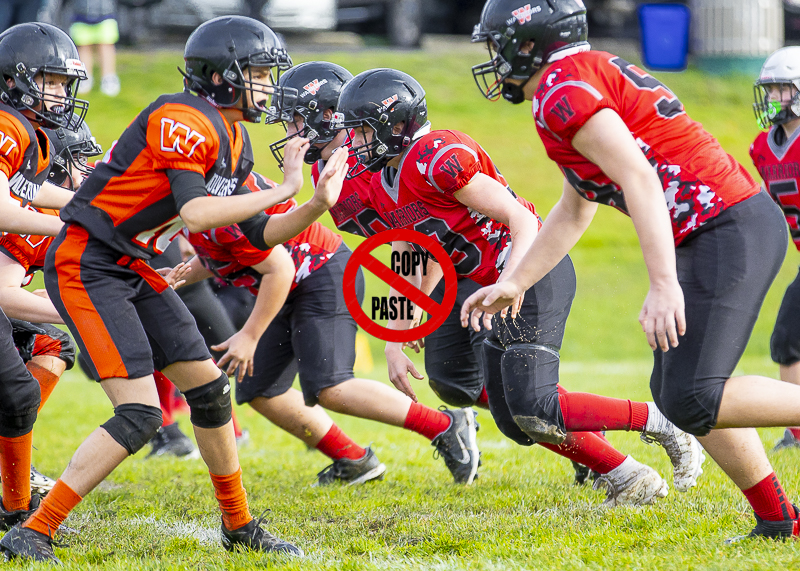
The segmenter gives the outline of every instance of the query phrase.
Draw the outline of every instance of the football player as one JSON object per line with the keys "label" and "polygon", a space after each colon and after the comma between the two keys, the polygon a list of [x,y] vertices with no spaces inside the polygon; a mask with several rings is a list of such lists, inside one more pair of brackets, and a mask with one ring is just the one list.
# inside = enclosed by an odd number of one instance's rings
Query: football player
{"label": "football player", "polygon": [[[85,68],[78,58],[77,49],[66,33],[48,24],[30,23],[12,27],[0,34],[0,70],[4,78],[0,83],[0,230],[16,234],[55,236],[63,224],[57,217],[26,208],[30,204],[45,208],[61,208],[73,194],[46,182],[50,166],[50,145],[42,128],[77,128],[77,124],[68,123],[74,110],[82,119],[88,104],[75,98],[78,82],[86,77]],[[0,503],[0,529],[6,529],[25,518],[38,503],[38,497],[31,497],[30,470],[32,430],[41,400],[39,385],[23,363],[13,341],[12,328],[7,318],[0,311],[0,367],[4,372],[0,385],[0,472],[2,476],[2,499]]]}
{"label": "football player", "polygon": [[[266,25],[248,18],[232,16],[213,19],[200,25],[187,40],[185,49],[184,92],[161,96],[142,111],[119,138],[107,161],[100,162],[61,213],[65,225],[44,260],[47,292],[90,363],[89,368],[114,405],[114,415],[81,444],[64,473],[33,515],[6,534],[0,543],[7,556],[56,562],[51,536],[75,506],[119,464],[150,441],[163,422],[152,372],[159,368],[185,394],[201,454],[208,467],[222,515],[222,545],[229,550],[244,548],[302,556],[302,550],[266,532],[250,514],[242,481],[231,418],[230,386],[227,376],[214,364],[189,312],[163,278],[144,261],[161,252],[184,225],[195,232],[239,222],[249,241],[266,250],[263,232],[267,226],[293,226],[280,216],[269,218],[263,212],[280,195],[293,196],[302,184],[302,156],[308,143],[302,139],[288,145],[285,181],[273,195],[242,191],[242,184],[252,167],[252,148],[242,121],[258,122],[272,94],[290,95],[274,85],[274,72],[287,69],[292,63],[277,37]],[[327,210],[338,194],[346,154],[334,154],[312,199],[292,213],[306,225]]]}
{"label": "football player", "polygon": [[[800,121],[800,47],[793,46],[779,49],[767,58],[754,86],[754,109],[760,128],[769,130],[759,134],[750,148],[750,155],[764,182],[764,186],[784,213],[791,237],[796,247],[800,249],[800,193],[798,189],[800,152],[800,144],[796,143]],[[780,379],[800,386],[800,273],[787,289],[780,307],[770,344],[772,360],[780,365]],[[783,438],[776,443],[775,448],[800,447],[800,426],[786,428]]]}
{"label": "football player", "polygon": [[489,99],[503,98],[515,104],[531,100],[536,127],[548,153],[565,175],[562,197],[549,215],[533,245],[508,279],[475,293],[464,305],[461,318],[476,325],[482,314],[502,310],[532,286],[534,291],[577,241],[591,221],[600,202],[630,214],[639,238],[651,285],[639,317],[655,360],[650,386],[659,410],[681,429],[699,437],[703,446],[742,491],[755,511],[757,524],[750,536],[787,537],[799,535],[800,519],[771,468],[754,426],[791,426],[800,423],[800,387],[754,375],[731,378],[748,340],[764,298],[783,261],[788,239],[781,211],[748,173],[700,125],[689,118],[677,96],[652,76],[613,54],[591,50],[587,40],[586,10],[580,0],[533,0],[521,8],[519,0],[488,0],[472,40],[488,44],[491,60],[472,69],[481,92]]}
{"label": "football player", "polygon": [[[360,447],[342,432],[317,405],[337,412],[405,428],[427,437],[443,458],[457,483],[471,484],[476,475],[479,459],[475,435],[474,412],[468,409],[438,411],[418,403],[379,382],[355,378],[353,371],[357,327],[344,302],[342,284],[344,269],[352,253],[339,236],[319,223],[315,223],[285,243],[291,257],[279,249],[270,253],[255,250],[234,226],[188,236],[206,270],[234,285],[248,287],[257,297],[255,308],[244,327],[232,338],[214,349],[228,351],[220,360],[220,367],[229,362],[228,373],[239,369],[236,397],[239,404],[247,403],[270,420],[330,457],[335,462],[319,474],[319,483],[338,481],[358,483],[383,476],[385,469],[372,450]],[[253,172],[245,185],[255,192],[266,192],[275,187],[274,183]],[[290,212],[296,205],[291,199],[266,211],[270,213]],[[200,260],[195,260],[188,279],[198,279]],[[291,390],[292,381],[299,372],[302,394]],[[356,287],[363,297],[363,276]]]}
{"label": "football player", "polygon": [[[343,88],[336,111],[343,115],[341,127],[351,130],[351,151],[360,161],[348,176],[366,170],[378,173],[371,179],[371,204],[392,227],[414,230],[436,238],[453,259],[456,273],[485,286],[502,280],[513,270],[536,237],[540,223],[533,204],[514,194],[483,148],[465,134],[451,130],[431,130],[423,87],[413,78],[395,69],[375,69],[361,73]],[[683,492],[695,484],[703,456],[694,440],[668,422],[652,403],[640,403],[582,393],[569,393],[558,386],[559,351],[576,285],[571,259],[565,254],[539,286],[516,298],[513,311],[498,320],[484,344],[484,374],[490,410],[501,432],[522,446],[538,443],[601,474],[595,486],[607,490],[606,506],[649,503],[667,494],[667,484],[656,471],[618,452],[594,432],[605,429],[642,431],[643,437],[663,444],[675,467],[675,488]],[[415,398],[406,374],[413,366],[398,343],[388,343],[386,353],[391,380],[399,390]],[[406,252],[412,248],[405,242],[394,242],[393,249]],[[410,320],[397,320],[390,328],[407,328]],[[408,277],[418,288],[420,275]],[[390,296],[400,296],[392,289]]]}

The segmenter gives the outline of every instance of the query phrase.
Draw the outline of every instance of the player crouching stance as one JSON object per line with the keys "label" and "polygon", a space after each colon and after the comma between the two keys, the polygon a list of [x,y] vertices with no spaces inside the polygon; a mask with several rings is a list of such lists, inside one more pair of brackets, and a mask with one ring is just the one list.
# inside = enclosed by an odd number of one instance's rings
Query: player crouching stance
{"label": "player crouching stance", "polygon": [[[372,206],[394,227],[415,230],[436,238],[454,259],[456,273],[486,286],[502,280],[515,268],[536,236],[540,222],[532,204],[514,194],[483,148],[465,134],[450,130],[430,130],[424,90],[411,76],[392,69],[363,71],[344,87],[336,110],[343,114],[343,128],[353,129],[351,152],[360,158],[358,168],[381,173],[371,179]],[[485,380],[490,410],[501,432],[519,444],[527,446],[538,443],[601,474],[595,485],[606,489],[606,506],[647,504],[667,495],[667,484],[654,470],[618,452],[596,432],[604,430],[635,430],[665,446],[675,470],[675,488],[684,492],[695,484],[703,457],[695,440],[669,423],[652,403],[640,403],[582,393],[569,393],[558,386],[559,352],[576,284],[572,261],[564,255],[541,284],[515,299],[514,311],[503,317],[498,316],[484,347]],[[386,352],[392,383],[414,399],[406,374],[413,366],[398,344],[388,344]],[[393,248],[410,250],[408,243],[394,243]],[[397,321],[393,328],[407,328],[410,323]]]}
{"label": "player crouching stance", "polygon": [[479,291],[466,302],[461,318],[466,322],[468,311],[477,308],[473,322],[483,313],[501,310],[545,276],[576,243],[590,223],[600,202],[630,213],[637,232],[651,284],[639,318],[655,357],[650,387],[659,409],[680,428],[697,436],[710,455],[742,491],[755,511],[757,525],[749,535],[780,538],[800,535],[800,513],[792,506],[772,469],[755,427],[797,425],[800,421],[800,387],[755,375],[732,377],[753,328],[765,296],[784,259],[788,239],[781,212],[744,169],[700,125],[690,119],[674,93],[650,75],[612,54],[591,50],[587,38],[586,9],[579,0],[532,0],[525,17],[515,17],[518,0],[489,0],[472,40],[486,42],[493,59],[472,69],[486,98],[504,97],[513,103],[532,101],[537,130],[549,155],[565,174],[563,193],[525,257],[507,280]]}
{"label": "player crouching stance", "polygon": [[[119,138],[108,162],[100,163],[60,214],[66,225],[49,250],[45,265],[46,290],[90,362],[90,368],[114,406],[114,416],[96,430],[80,445],[62,476],[34,514],[3,537],[0,546],[9,556],[56,562],[50,535],[81,500],[128,456],[137,452],[154,436],[163,422],[152,372],[159,368],[185,394],[201,455],[207,465],[222,514],[222,542],[225,549],[245,548],[301,556],[303,551],[263,530],[250,514],[239,465],[231,416],[229,378],[215,366],[188,310],[161,276],[144,262],[161,251],[184,225],[195,232],[238,222],[251,243],[266,249],[263,232],[267,219],[262,210],[274,203],[274,196],[240,190],[252,166],[252,148],[241,121],[258,121],[271,94],[278,95],[271,72],[288,68],[292,63],[275,34],[265,25],[245,17],[221,17],[202,24],[191,35],[185,47],[185,93],[164,95],[144,109]],[[303,139],[288,149],[286,174],[279,194],[294,195],[302,184],[302,156],[307,142]],[[345,163],[344,152],[332,160],[330,173],[340,171]]]}

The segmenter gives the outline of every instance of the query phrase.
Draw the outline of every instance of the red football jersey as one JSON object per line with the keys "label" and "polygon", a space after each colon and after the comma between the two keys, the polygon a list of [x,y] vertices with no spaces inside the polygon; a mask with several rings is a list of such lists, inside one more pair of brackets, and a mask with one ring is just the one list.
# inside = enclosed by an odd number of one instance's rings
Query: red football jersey
{"label": "red football jersey", "polygon": [[[345,180],[337,203],[329,211],[336,226],[339,230],[364,237],[369,237],[387,229],[390,227],[380,216],[371,204],[369,187],[373,173],[366,171],[354,179]],[[324,161],[319,161],[312,166],[312,179],[314,186],[316,186],[320,171],[324,166]],[[348,158],[348,167],[352,168],[358,160],[352,156]]]}
{"label": "red football jersey", "polygon": [[791,236],[796,247],[800,250],[800,193],[798,189],[798,180],[800,180],[800,145],[797,141],[800,136],[800,130],[795,131],[792,136],[787,139],[781,126],[774,126],[767,132],[763,132],[758,135],[750,148],[750,155],[764,182],[764,186],[783,211],[790,229]]}
{"label": "red football jersey", "polygon": [[[236,287],[248,287],[253,294],[257,294],[262,274],[251,268],[269,257],[271,250],[265,251],[259,250],[250,244],[237,225],[233,225],[223,228],[210,230],[195,234],[187,233],[188,238],[204,265],[219,278]],[[311,226],[284,244],[294,262],[296,271],[292,289],[303,279],[319,268],[332,257],[342,242],[342,237],[315,221]],[[251,173],[246,180],[244,186],[251,191],[268,190],[276,186],[274,182],[256,173]],[[297,205],[293,198],[266,209],[267,214],[278,214],[290,211]]]}
{"label": "red football jersey", "polygon": [[[22,285],[28,285],[33,274],[43,266],[47,250],[54,238],[49,236],[19,235],[3,232],[0,236],[0,250],[7,254],[25,268],[26,278]],[[28,204],[27,209],[46,214],[58,216],[59,212],[55,210],[45,209],[38,209]]]}
{"label": "red football jersey", "polygon": [[572,147],[571,140],[578,130],[599,110],[609,107],[620,116],[660,178],[671,217],[674,238],[676,246],[691,233],[727,208],[758,193],[759,187],[745,169],[723,150],[716,139],[704,130],[700,124],[690,119],[676,96],[658,80],[619,57],[601,51],[587,51],[567,56],[550,64],[537,88],[533,103],[533,116],[549,157],[557,163],[570,183],[586,199],[614,206],[627,213],[623,192],[601,170]]}
{"label": "red football jersey", "polygon": [[[486,216],[471,210],[456,199],[454,193],[464,187],[479,172],[496,180],[513,193],[483,148],[468,136],[457,131],[441,130],[430,132],[413,143],[403,157],[397,171],[386,168],[371,178],[372,203],[382,218],[394,228],[411,229],[436,238],[450,256],[458,275],[465,276],[482,285],[494,284],[499,276],[511,247],[511,233],[508,227]],[[533,204],[515,195],[516,200],[538,217]]]}
{"label": "red football jersey", "polygon": [[77,191],[75,197],[60,213],[63,221],[80,224],[94,237],[118,251],[131,257],[148,259],[163,252],[174,237],[183,228],[166,170],[184,170],[196,172],[204,177],[207,195],[226,196],[239,192],[253,165],[252,149],[247,132],[237,121],[231,128],[218,109],[202,98],[186,93],[163,95],[143,110],[122,134],[117,142]]}
{"label": "red football jersey", "polygon": [[0,170],[8,177],[11,195],[25,206],[32,202],[49,173],[51,149],[48,139],[42,130],[33,128],[30,122],[19,112],[7,105],[0,103]]}

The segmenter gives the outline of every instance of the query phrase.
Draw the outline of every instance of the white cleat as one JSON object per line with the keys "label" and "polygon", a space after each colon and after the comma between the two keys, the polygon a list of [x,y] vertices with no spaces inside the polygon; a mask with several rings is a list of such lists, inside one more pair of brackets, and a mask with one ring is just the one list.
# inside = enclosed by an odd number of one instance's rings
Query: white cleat
{"label": "white cleat", "polygon": [[668,491],[668,484],[655,470],[643,464],[628,456],[618,467],[605,474],[599,476],[593,486],[593,490],[604,490],[607,496],[602,505],[606,507],[651,505],[659,498],[667,497]]}
{"label": "white cleat", "polygon": [[647,444],[656,443],[664,448],[673,466],[674,480],[674,488],[680,492],[685,492],[697,485],[697,479],[703,473],[702,465],[705,459],[702,447],[695,437],[681,430],[671,423],[661,412],[653,402],[647,402],[649,413],[645,429],[640,437]]}

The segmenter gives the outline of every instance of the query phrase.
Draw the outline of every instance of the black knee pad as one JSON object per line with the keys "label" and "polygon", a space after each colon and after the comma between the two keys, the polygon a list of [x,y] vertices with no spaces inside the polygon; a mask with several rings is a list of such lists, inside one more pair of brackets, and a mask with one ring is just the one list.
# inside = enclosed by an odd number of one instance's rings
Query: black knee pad
{"label": "black knee pad", "polygon": [[7,438],[16,438],[29,433],[32,429],[37,418],[38,408],[41,401],[40,386],[25,368],[21,366],[23,372],[30,376],[30,381],[16,384],[11,398],[7,398],[5,402],[0,403],[0,436]]}
{"label": "black knee pad", "polygon": [[771,357],[774,362],[780,365],[789,366],[800,361],[800,338],[798,338],[779,323],[776,323],[770,342]]}
{"label": "black knee pad", "polygon": [[76,346],[69,334],[64,331],[57,328],[52,329],[47,333],[61,342],[61,353],[58,357],[66,363],[66,370],[71,370],[75,364],[76,358]]}
{"label": "black knee pad", "polygon": [[666,390],[662,389],[660,398],[656,400],[657,406],[668,420],[682,430],[695,436],[706,436],[716,424],[719,408],[726,379],[716,379],[706,380],[702,383],[691,383],[696,388],[685,390],[689,383],[681,384],[681,390]]}
{"label": "black knee pad", "polygon": [[535,441],[558,445],[566,439],[566,431],[558,395],[558,374],[559,354],[555,349],[542,345],[527,343],[514,343],[503,354],[501,365],[506,392],[518,395],[508,404],[515,422],[523,432]]}
{"label": "black knee pad", "polygon": [[114,410],[114,416],[102,425],[112,438],[132,455],[136,453],[156,435],[163,422],[162,415],[160,408],[138,403],[128,403],[117,406]]}
{"label": "black knee pad", "polygon": [[479,395],[474,395],[465,389],[454,385],[450,382],[438,380],[431,377],[429,380],[429,386],[441,401],[450,406],[462,408],[474,405]]}
{"label": "black knee pad", "polygon": [[230,421],[232,417],[231,391],[229,379],[223,372],[220,377],[210,383],[187,391],[183,393],[191,411],[191,421],[194,426],[212,429],[222,427]]}
{"label": "black knee pad", "polygon": [[506,399],[502,375],[502,358],[505,352],[503,347],[487,339],[482,344],[483,359],[482,360],[483,372],[488,399],[489,408],[496,425],[503,435],[520,445],[530,446],[536,443],[521,430],[514,420]]}

